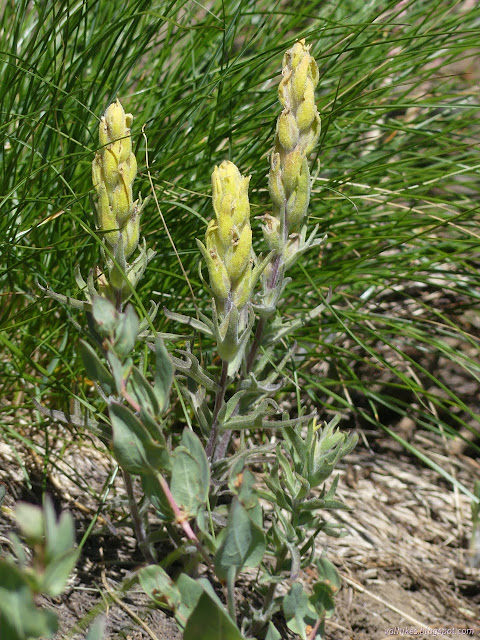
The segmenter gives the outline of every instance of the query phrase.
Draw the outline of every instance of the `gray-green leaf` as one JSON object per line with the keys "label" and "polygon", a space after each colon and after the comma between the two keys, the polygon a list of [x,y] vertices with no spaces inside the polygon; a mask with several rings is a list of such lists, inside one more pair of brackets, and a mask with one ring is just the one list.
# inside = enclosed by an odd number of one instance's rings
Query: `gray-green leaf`
{"label": "gray-green leaf", "polygon": [[128,408],[113,401],[110,405],[110,414],[113,430],[113,447],[116,458],[123,468],[130,473],[137,474],[151,473],[164,468],[168,463],[168,455],[164,448],[155,443],[149,432]]}
{"label": "gray-green leaf", "polygon": [[96,329],[101,336],[104,337],[113,335],[118,321],[118,314],[113,304],[106,298],[99,296],[95,296],[92,303],[92,312],[96,325]]}
{"label": "gray-green leaf", "polygon": [[232,502],[226,528],[223,534],[223,539],[215,557],[215,566],[219,577],[225,579],[229,568],[234,566],[237,570],[244,566],[255,567],[260,563],[265,552],[265,538],[262,529],[255,524],[250,517],[248,512],[241,504],[237,497]]}
{"label": "gray-green leaf", "polygon": [[281,640],[281,635],[274,626],[272,622],[270,622],[268,627],[268,631],[265,640]]}
{"label": "gray-green leaf", "polygon": [[132,392],[143,411],[147,411],[151,415],[157,417],[160,412],[160,408],[158,399],[152,387],[137,367],[133,367],[129,381]]}
{"label": "gray-green leaf", "polygon": [[205,591],[200,597],[196,606],[189,618],[185,627],[184,634],[184,640],[245,640],[241,633],[223,607],[213,600]]}
{"label": "gray-green leaf", "polygon": [[16,567],[0,559],[0,610],[2,639],[17,640],[44,638],[52,638],[58,627],[57,616],[49,610],[40,610],[35,606],[32,593],[25,578]]}
{"label": "gray-green leaf", "polygon": [[140,585],[150,598],[155,601],[162,600],[174,611],[180,606],[181,596],[180,592],[177,586],[168,575],[163,568],[157,565],[150,565],[140,570],[138,574]]}
{"label": "gray-green leaf", "polygon": [[316,622],[317,618],[311,607],[308,596],[304,591],[300,583],[294,583],[288,593],[284,596],[283,603],[283,609],[288,628],[295,633],[299,635],[303,640],[307,640],[307,626],[313,626]]}
{"label": "gray-green leaf", "polygon": [[203,507],[207,501],[209,482],[209,466],[203,446],[197,436],[190,430],[186,428],[183,433],[181,446],[177,447],[172,455],[173,462],[171,482],[171,491],[178,505],[190,516],[195,516],[199,508]]}
{"label": "gray-green leaf", "polygon": [[94,621],[91,626],[85,640],[102,640],[104,634],[105,624],[105,616],[98,616]]}
{"label": "gray-green leaf", "polygon": [[117,324],[115,334],[115,352],[121,357],[125,357],[133,350],[139,331],[139,321],[136,313],[131,305],[128,305],[124,313],[121,314],[119,322]]}
{"label": "gray-green leaf", "polygon": [[156,359],[155,372],[154,390],[161,412],[164,412],[168,406],[170,391],[173,379],[174,367],[171,359],[160,336],[157,335],[155,341],[155,355]]}
{"label": "gray-green leaf", "polygon": [[108,395],[112,394],[115,387],[114,379],[100,359],[93,348],[85,341],[81,340],[80,345],[80,351],[87,375],[90,379],[99,383],[106,394]]}

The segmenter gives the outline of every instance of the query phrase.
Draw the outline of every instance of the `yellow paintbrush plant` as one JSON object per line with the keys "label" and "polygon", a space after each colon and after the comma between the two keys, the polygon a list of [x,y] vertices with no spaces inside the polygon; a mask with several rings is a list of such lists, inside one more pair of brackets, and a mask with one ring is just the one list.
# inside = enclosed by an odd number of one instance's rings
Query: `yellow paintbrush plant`
{"label": "yellow paintbrush plant", "polygon": [[[92,163],[92,178],[96,196],[94,204],[96,225],[103,238],[104,249],[102,253],[107,268],[96,267],[91,269],[86,282],[77,266],[75,273],[76,281],[87,302],[60,295],[48,289],[48,295],[75,308],[90,310],[94,296],[108,297],[119,310],[134,290],[148,263],[156,253],[146,247],[145,241],[139,246],[140,228],[140,215],[149,198],[142,202],[140,193],[137,200],[133,200],[133,183],[137,173],[137,161],[132,150],[131,127],[133,119],[132,114],[126,114],[118,99],[109,106],[100,120],[98,131],[99,146]],[[131,264],[126,261],[136,252],[138,246],[139,254]],[[151,319],[155,315],[158,305],[153,305],[150,312]]]}

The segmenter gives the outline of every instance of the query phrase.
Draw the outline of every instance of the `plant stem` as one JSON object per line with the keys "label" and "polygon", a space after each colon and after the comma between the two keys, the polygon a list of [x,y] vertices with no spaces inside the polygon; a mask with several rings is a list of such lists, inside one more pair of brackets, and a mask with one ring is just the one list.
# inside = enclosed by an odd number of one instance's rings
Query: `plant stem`
{"label": "plant stem", "polygon": [[[122,473],[128,499],[130,512],[133,526],[133,530],[139,546],[146,560],[150,564],[156,564],[156,559],[147,540],[146,530],[144,524],[140,515],[134,493],[132,478],[129,472],[122,468]],[[116,290],[116,311],[121,314],[123,302],[121,290]],[[125,382],[123,380],[122,389],[122,396],[131,404],[136,405],[135,401],[127,394]],[[138,405],[133,407],[137,412],[140,408]]]}
{"label": "plant stem", "polygon": [[246,367],[247,375],[252,370],[253,366],[260,344],[265,325],[265,319],[261,318],[258,323],[256,329],[253,342],[248,355],[246,363]]}
{"label": "plant stem", "polygon": [[[274,596],[276,590],[277,584],[276,582],[272,582],[269,586],[267,593],[264,600],[263,608],[264,614],[270,606]],[[284,545],[280,553],[277,557],[276,562],[274,575],[279,575],[280,570],[282,565],[285,560],[287,553],[287,549]]]}
{"label": "plant stem", "polygon": [[[265,625],[268,619],[267,613],[275,594],[277,583],[275,582],[271,582],[265,595],[262,610],[262,617],[254,622],[252,626],[251,633],[255,637]],[[281,552],[277,555],[275,567],[272,575],[279,575],[280,570],[287,554],[287,550],[286,546],[282,546]]]}
{"label": "plant stem", "polygon": [[[251,346],[250,351],[247,357],[246,365],[247,375],[252,370],[258,350],[260,346],[266,322],[266,318],[261,318],[258,323],[256,329],[254,339]],[[267,281],[267,292],[271,291],[277,286],[281,285],[282,275],[281,277],[282,272],[281,268],[282,262],[282,254],[276,254],[272,263],[272,270]]]}
{"label": "plant stem", "polygon": [[134,494],[132,479],[130,474],[122,468],[122,472],[128,498],[130,511],[133,525],[133,530],[140,548],[147,562],[151,564],[155,564],[156,560],[147,541],[145,528],[140,515]]}
{"label": "plant stem", "polygon": [[195,546],[203,558],[210,569],[214,572],[214,566],[208,554],[200,542],[190,525],[185,514],[182,511],[176,502],[168,484],[161,473],[157,473],[157,478],[161,486],[167,500],[174,513],[176,523],[182,527],[187,537]]}
{"label": "plant stem", "polygon": [[[256,357],[261,344],[266,322],[266,318],[260,318],[256,328],[254,337],[246,362],[246,374],[248,375],[251,371],[255,362]],[[277,254],[274,259],[272,265],[272,271],[267,282],[267,289],[271,291],[281,282],[281,270],[282,258],[281,254]],[[227,430],[224,434],[217,448],[213,457],[213,461],[221,459],[225,456],[231,436],[231,432]]]}
{"label": "plant stem", "polygon": [[[144,524],[140,515],[134,493],[132,478],[129,472],[122,468],[122,473],[127,494],[133,526],[133,530],[139,546],[146,560],[150,564],[156,564],[156,559],[147,540],[146,530]],[[137,411],[141,410],[139,406],[129,395],[126,390],[126,386],[125,381],[122,381],[122,395],[133,407]],[[121,290],[116,290],[116,310],[121,313],[123,301]]]}
{"label": "plant stem", "polygon": [[122,291],[120,290],[116,290],[116,310],[120,313],[121,313],[123,304],[123,300]]}
{"label": "plant stem", "polygon": [[[261,343],[266,323],[266,318],[260,318],[256,328],[254,337],[246,362],[246,371],[247,375],[251,372]],[[272,266],[272,271],[267,283],[267,287],[270,291],[279,284],[280,280],[281,268],[280,270],[282,256],[278,253],[274,259]],[[231,432],[227,430],[224,434],[219,444],[214,453],[213,461],[224,458],[225,456],[231,436]],[[208,447],[210,440],[207,446],[207,456],[208,454]],[[218,436],[215,432],[215,438]],[[213,429],[211,435],[212,438]]]}
{"label": "plant stem", "polygon": [[134,411],[138,413],[142,410],[140,406],[131,395],[127,392],[126,387],[126,381],[122,379],[121,386],[121,390],[122,396],[130,405],[134,410]]}
{"label": "plant stem", "polygon": [[319,618],[312,629],[311,633],[309,635],[308,640],[315,640],[315,637],[322,621],[322,620],[323,619]]}
{"label": "plant stem", "polygon": [[218,435],[218,417],[220,410],[223,406],[227,384],[228,370],[228,364],[226,361],[222,361],[222,368],[219,388],[216,395],[211,429],[209,438],[205,449],[208,459],[212,461],[213,456]]}
{"label": "plant stem", "polygon": [[236,621],[236,609],[235,594],[234,590],[235,586],[236,568],[234,567],[230,567],[227,574],[227,601],[228,609],[230,616],[235,623]]}

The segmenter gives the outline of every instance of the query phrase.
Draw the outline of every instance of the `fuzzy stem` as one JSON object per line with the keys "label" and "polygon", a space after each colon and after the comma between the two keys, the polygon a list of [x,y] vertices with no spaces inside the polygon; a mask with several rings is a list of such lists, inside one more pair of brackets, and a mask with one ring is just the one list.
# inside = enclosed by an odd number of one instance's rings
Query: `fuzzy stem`
{"label": "fuzzy stem", "polygon": [[[264,318],[261,318],[258,322],[253,341],[247,358],[246,365],[247,375],[252,370],[258,350],[260,346],[266,322]],[[281,274],[282,254],[277,254],[274,258],[272,265],[272,271],[268,279],[267,284],[268,290],[272,291],[277,286],[281,286]]]}
{"label": "fuzzy stem", "polygon": [[220,410],[223,406],[227,384],[228,370],[228,364],[226,361],[222,361],[222,368],[219,388],[216,395],[213,416],[212,425],[209,438],[205,449],[208,459],[212,461],[213,456],[218,435],[218,417]]}
{"label": "fuzzy stem", "polygon": [[135,535],[139,546],[146,560],[150,564],[155,564],[156,560],[151,550],[147,540],[145,528],[140,515],[134,494],[132,479],[130,474],[122,468],[122,472],[129,503],[130,512],[132,517],[133,529]]}
{"label": "fuzzy stem", "polygon": [[[122,473],[128,498],[130,513],[132,518],[133,530],[139,546],[146,560],[150,564],[156,564],[156,559],[148,542],[144,523],[139,512],[137,503],[134,494],[132,477],[129,472],[122,468]],[[133,398],[132,399],[126,390],[125,381],[122,381],[122,397],[138,412],[140,408]],[[121,291],[116,291],[116,310],[121,313],[123,302]]]}
{"label": "fuzzy stem", "polygon": [[228,609],[230,616],[235,623],[236,621],[236,611],[235,590],[234,592],[235,585],[236,569],[233,567],[231,567],[227,575],[227,603]]}
{"label": "fuzzy stem", "polygon": [[[265,595],[262,610],[262,617],[255,622],[252,626],[251,632],[253,636],[256,636],[265,625],[268,619],[266,615],[274,597],[277,586],[277,582],[271,582]],[[284,545],[276,559],[275,569],[273,573],[274,575],[278,575],[281,567],[287,555],[287,549]]]}
{"label": "fuzzy stem", "polygon": [[122,290],[117,290],[115,291],[116,305],[116,310],[120,313],[122,312],[123,302]]}
{"label": "fuzzy stem", "polygon": [[265,319],[261,318],[258,323],[256,329],[254,337],[249,353],[247,357],[246,365],[246,369],[247,375],[252,370],[253,366],[261,341],[265,325]]}
{"label": "fuzzy stem", "polygon": [[121,392],[122,396],[130,405],[134,410],[134,411],[139,413],[141,411],[141,407],[140,406],[136,401],[128,392],[126,389],[126,381],[122,379],[121,386]]}
{"label": "fuzzy stem", "polygon": [[[266,322],[266,318],[260,318],[256,328],[255,335],[246,360],[246,374],[248,375],[251,371],[255,362],[256,357],[261,344]],[[282,254],[276,254],[273,260],[272,267],[272,271],[266,285],[270,291],[280,284],[282,279]],[[215,451],[213,462],[224,457],[228,448],[231,436],[231,431],[226,431],[221,439],[219,444]]]}
{"label": "fuzzy stem", "polygon": [[176,502],[168,484],[161,473],[157,473],[157,478],[161,486],[167,500],[174,513],[176,523],[182,527],[186,536],[195,546],[203,558],[210,569],[214,572],[214,568],[210,558],[194,532],[184,514]]}

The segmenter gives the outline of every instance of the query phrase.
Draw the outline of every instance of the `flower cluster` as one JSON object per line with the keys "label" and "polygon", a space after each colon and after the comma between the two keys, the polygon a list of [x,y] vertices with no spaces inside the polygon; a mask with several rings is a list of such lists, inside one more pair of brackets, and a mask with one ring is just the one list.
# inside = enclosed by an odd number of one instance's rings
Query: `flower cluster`
{"label": "flower cluster", "polygon": [[[130,127],[134,117],[130,114],[126,114],[119,100],[109,106],[100,122],[99,129],[99,142],[101,147],[96,154],[92,166],[93,183],[97,196],[96,210],[97,214],[97,226],[104,236],[104,240],[115,256],[119,255],[121,263],[130,257],[138,246],[140,230],[140,209],[139,200],[134,201],[132,187],[137,171],[137,162],[132,147]],[[110,270],[110,283],[117,289],[122,289],[124,276],[113,266]]]}
{"label": "flower cluster", "polygon": [[217,307],[220,313],[228,312],[233,304],[240,311],[249,300],[252,286],[253,259],[252,246],[252,232],[250,224],[250,207],[248,197],[248,188],[250,177],[243,177],[233,162],[225,161],[215,168],[212,177],[213,205],[216,217],[210,221],[206,232],[205,245],[199,241],[199,246],[207,263],[210,280],[210,285],[215,296]]}
{"label": "flower cluster", "polygon": [[320,118],[315,103],[314,92],[319,80],[318,68],[315,60],[310,54],[304,40],[300,40],[284,55],[282,77],[279,87],[279,97],[283,110],[277,121],[274,151],[271,156],[271,164],[269,176],[269,188],[273,206],[272,215],[268,214],[264,217],[264,236],[271,250],[279,255],[284,253],[289,234],[300,229],[306,218],[310,197],[310,174],[307,157],[317,143],[320,132]]}

